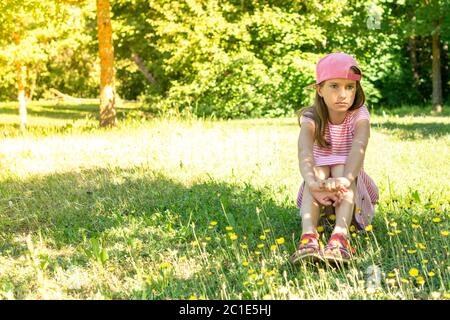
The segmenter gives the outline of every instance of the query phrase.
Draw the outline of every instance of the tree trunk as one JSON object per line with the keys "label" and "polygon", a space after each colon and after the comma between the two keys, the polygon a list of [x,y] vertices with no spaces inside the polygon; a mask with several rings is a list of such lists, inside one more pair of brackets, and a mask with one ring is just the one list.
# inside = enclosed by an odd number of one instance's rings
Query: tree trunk
{"label": "tree trunk", "polygon": [[[25,132],[27,125],[27,109],[26,94],[25,89],[26,85],[26,67],[22,63],[19,56],[15,55],[15,60],[14,62],[16,70],[16,74],[18,93],[19,110],[20,120],[20,129]],[[14,32],[13,36],[16,45],[19,46],[21,41],[20,33]]]}
{"label": "tree trunk", "polygon": [[143,74],[149,83],[154,84],[157,82],[155,80],[151,73],[147,69],[143,60],[138,54],[134,53],[133,52],[132,57],[133,61],[135,62],[138,67],[138,68]]}
{"label": "tree trunk", "polygon": [[432,83],[433,87],[432,96],[432,101],[433,107],[437,113],[441,113],[443,106],[442,84],[441,69],[440,46],[440,34],[439,36],[440,27],[439,23],[435,22],[434,25],[435,29],[432,35]]}
{"label": "tree trunk", "polygon": [[101,68],[100,83],[100,127],[112,127],[117,125],[117,122],[115,106],[115,95],[114,72],[114,53],[112,39],[112,30],[110,16],[110,7],[109,0],[97,0],[97,20],[98,32],[99,52]]}

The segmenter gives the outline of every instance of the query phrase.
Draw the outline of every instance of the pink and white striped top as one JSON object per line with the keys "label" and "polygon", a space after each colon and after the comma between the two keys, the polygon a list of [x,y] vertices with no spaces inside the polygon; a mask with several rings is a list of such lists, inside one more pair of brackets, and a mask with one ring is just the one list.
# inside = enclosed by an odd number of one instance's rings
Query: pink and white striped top
{"label": "pink and white striped top", "polygon": [[[325,131],[325,138],[330,143],[330,147],[320,147],[315,143],[313,146],[313,154],[315,166],[331,166],[345,163],[351,149],[354,132],[357,122],[363,119],[370,120],[370,116],[366,106],[363,106],[346,114],[343,123],[336,125],[329,122]],[[374,181],[365,172],[363,168],[359,172],[357,179],[356,194],[355,203],[356,207],[355,212],[355,219],[359,228],[365,231],[365,227],[370,224],[374,216],[375,210],[375,205],[379,199],[379,191]],[[297,198],[297,207],[301,209],[302,203],[302,199],[305,183],[303,182],[300,187]],[[304,116],[301,119],[301,123],[314,122],[311,118]]]}
{"label": "pink and white striped top", "polygon": [[[325,131],[325,139],[330,143],[330,147],[321,147],[316,144],[313,145],[313,154],[316,167],[317,166],[345,164],[347,156],[350,152],[356,123],[360,120],[365,119],[370,121],[370,116],[366,106],[364,105],[355,110],[347,112],[347,113],[342,124],[335,125],[328,121]],[[309,122],[314,124],[314,120],[305,116],[301,117],[301,123],[305,123]]]}

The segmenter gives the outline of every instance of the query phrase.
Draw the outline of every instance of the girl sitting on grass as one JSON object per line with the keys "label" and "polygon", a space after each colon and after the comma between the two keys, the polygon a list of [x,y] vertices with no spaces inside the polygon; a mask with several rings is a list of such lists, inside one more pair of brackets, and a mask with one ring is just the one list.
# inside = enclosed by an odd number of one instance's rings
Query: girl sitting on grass
{"label": "girl sitting on grass", "polygon": [[[349,228],[351,223],[363,231],[370,224],[374,214],[374,204],[378,202],[379,193],[374,181],[363,171],[364,156],[370,134],[369,112],[364,104],[365,96],[360,83],[362,74],[356,60],[349,55],[340,52],[327,55],[316,64],[316,82],[313,86],[316,90],[315,102],[312,107],[302,109],[299,113],[299,124],[301,128],[298,143],[298,151],[300,171],[304,180],[300,187],[297,200],[302,222],[302,235],[296,251],[290,259],[294,263],[302,259],[315,260],[327,260],[333,262],[348,262],[352,259],[353,251],[349,244]],[[321,205],[336,216],[335,226],[327,245],[322,249],[317,230]]]}

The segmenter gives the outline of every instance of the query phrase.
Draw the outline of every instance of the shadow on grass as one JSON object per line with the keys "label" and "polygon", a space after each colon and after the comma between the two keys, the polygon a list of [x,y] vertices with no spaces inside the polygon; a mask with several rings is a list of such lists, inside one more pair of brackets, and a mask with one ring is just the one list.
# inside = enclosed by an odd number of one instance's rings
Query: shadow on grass
{"label": "shadow on grass", "polygon": [[394,135],[401,139],[411,140],[429,138],[439,138],[448,135],[450,131],[449,129],[449,125],[445,123],[411,123],[405,124],[392,122],[388,121],[389,122],[382,122],[378,124],[371,126],[382,131],[387,130],[389,135]]}
{"label": "shadow on grass", "polygon": [[[55,104],[47,103],[32,103],[27,108],[27,114],[34,117],[73,120],[83,119],[87,117],[97,119],[99,112],[99,105],[95,103],[64,104],[53,103]],[[133,114],[133,112],[145,112],[144,107],[136,107],[132,108],[126,107],[116,106],[117,115],[119,119],[125,117],[128,113]],[[4,104],[0,106],[0,114],[18,115],[18,108],[13,105],[6,105]]]}
{"label": "shadow on grass", "polygon": [[[131,243],[139,240],[143,246],[136,254],[139,259],[149,259],[159,262],[161,254],[166,255],[169,250],[177,250],[180,255],[188,255],[192,250],[191,242],[209,236],[213,238],[218,237],[232,245],[225,226],[232,226],[239,239],[233,243],[245,242],[252,249],[262,241],[258,238],[266,228],[272,230],[269,236],[286,238],[284,248],[290,252],[295,248],[289,241],[294,236],[296,242],[300,234],[298,212],[293,201],[283,205],[277,204],[270,190],[257,190],[248,185],[240,186],[212,180],[198,183],[188,187],[162,174],[143,168],[128,169],[98,169],[36,177],[23,181],[12,180],[2,181],[0,188],[1,199],[0,232],[3,236],[0,242],[0,251],[5,256],[17,258],[29,252],[24,237],[30,233],[36,243],[43,241],[49,249],[61,252],[76,248],[71,254],[62,255],[50,264],[49,269],[60,267],[67,269],[73,266],[86,266],[90,259],[84,252],[89,249],[89,239],[99,239],[108,249],[109,259],[121,268],[128,269],[124,264],[130,257],[126,250],[114,249],[118,247],[132,247]],[[226,265],[233,263],[223,251],[223,245],[215,245],[213,240],[207,249],[214,261],[224,264],[224,273],[228,272]],[[185,292],[196,281],[194,277],[187,279],[175,279],[172,288],[180,287],[178,294]],[[221,284],[217,282],[217,287],[207,288],[209,296],[216,297],[220,291]],[[208,229],[211,221],[219,222],[213,229]],[[166,292],[165,297],[176,297],[175,293]]]}
{"label": "shadow on grass", "polygon": [[[59,119],[74,120],[83,119],[87,117],[95,117],[98,112],[98,106],[92,105],[81,105],[65,106],[53,105],[55,106],[47,105],[42,105],[27,108],[27,113],[29,116],[38,117]],[[18,115],[18,110],[8,107],[0,107],[0,114]]]}

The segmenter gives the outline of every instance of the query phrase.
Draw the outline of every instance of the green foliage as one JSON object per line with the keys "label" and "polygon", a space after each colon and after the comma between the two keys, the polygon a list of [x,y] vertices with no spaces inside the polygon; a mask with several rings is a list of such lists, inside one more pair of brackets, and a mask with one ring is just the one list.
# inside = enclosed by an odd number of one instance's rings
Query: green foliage
{"label": "green foliage", "polygon": [[[34,95],[29,98],[43,98],[48,89],[55,88],[65,93],[86,97],[95,96],[97,91],[98,71],[95,48],[90,47],[93,40],[93,35],[89,30],[89,23],[95,15],[92,4],[71,5],[60,1],[43,1],[29,0],[23,1],[7,0],[1,8],[0,22],[4,27],[0,33],[3,41],[0,41],[0,68],[4,71],[0,73],[0,100],[15,100],[16,90],[16,79],[15,60],[19,60],[26,68],[27,72],[25,81],[28,95]],[[20,43],[16,44],[13,38],[14,31],[19,35]]]}
{"label": "green foliage", "polygon": [[[314,67],[319,58],[328,53],[336,51],[348,52],[356,57],[363,69],[363,85],[369,105],[373,107],[429,103],[432,89],[431,78],[431,35],[439,31],[442,47],[441,54],[443,93],[445,101],[449,93],[448,46],[450,29],[448,0],[432,0],[427,4],[414,0],[343,0],[278,1],[236,0],[186,0],[180,1],[158,0],[111,0],[117,93],[124,99],[145,101],[150,111],[157,113],[183,113],[224,118],[247,117],[269,117],[291,115],[298,109],[311,103],[312,92],[303,88],[314,80]],[[82,97],[97,97],[99,70],[98,62],[95,7],[95,1],[7,0],[0,3],[0,100],[16,100],[16,79],[14,59],[18,57],[27,68],[27,91],[34,99],[48,98],[48,90],[53,87],[66,94]],[[21,44],[15,45],[12,32],[20,32]],[[146,71],[153,80],[143,75]],[[417,63],[412,61],[415,53]]]}

